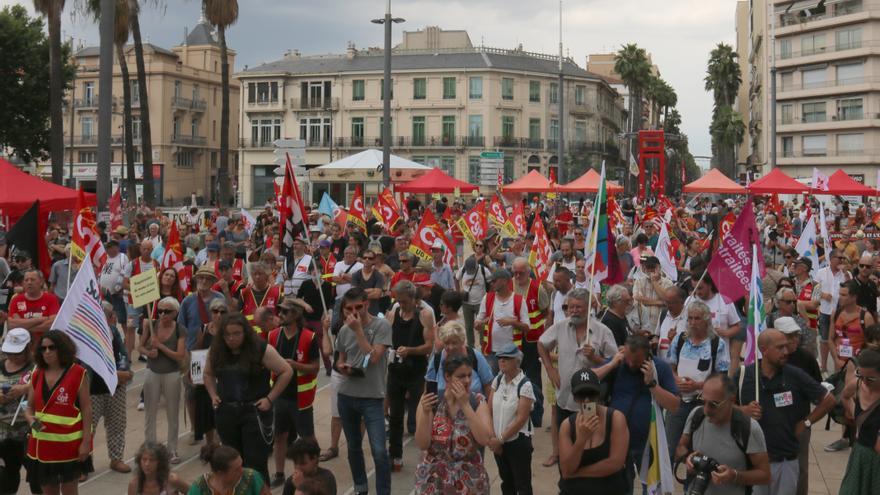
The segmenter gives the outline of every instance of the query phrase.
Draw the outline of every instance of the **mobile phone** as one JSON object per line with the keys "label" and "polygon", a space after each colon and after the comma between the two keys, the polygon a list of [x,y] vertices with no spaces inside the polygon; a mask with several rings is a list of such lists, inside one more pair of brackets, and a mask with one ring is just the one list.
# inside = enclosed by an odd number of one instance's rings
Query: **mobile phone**
{"label": "mobile phone", "polygon": [[588,417],[596,415],[596,402],[589,402],[585,401],[581,407],[583,414]]}

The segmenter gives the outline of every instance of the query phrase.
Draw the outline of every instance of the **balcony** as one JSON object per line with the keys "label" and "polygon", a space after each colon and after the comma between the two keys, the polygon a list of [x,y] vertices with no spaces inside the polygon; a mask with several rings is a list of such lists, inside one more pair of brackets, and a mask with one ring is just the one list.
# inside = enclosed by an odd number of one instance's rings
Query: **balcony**
{"label": "balcony", "polygon": [[331,146],[332,140],[328,139],[320,138],[311,138],[306,140],[306,148],[330,148]]}
{"label": "balcony", "polygon": [[193,99],[191,109],[195,112],[202,112],[206,111],[207,103],[205,99]]}
{"label": "balcony", "polygon": [[245,110],[249,112],[272,111],[279,111],[283,110],[283,100],[277,98],[273,99],[268,98],[262,99],[259,98],[253,101],[247,101],[245,105]]}
{"label": "balcony", "polygon": [[788,99],[810,98],[823,95],[850,93],[858,93],[880,89],[880,77],[856,77],[847,79],[834,79],[822,81],[808,82],[799,81],[786,84],[780,84],[778,98],[783,100]]}
{"label": "balcony", "polygon": [[494,147],[499,148],[530,149],[539,150],[544,148],[544,140],[537,138],[520,138],[504,136],[499,137],[495,136],[494,139]]}
{"label": "balcony", "polygon": [[206,144],[206,137],[197,136],[181,135],[171,135],[171,143],[185,146],[200,147],[204,147]]}
{"label": "balcony", "polygon": [[462,138],[462,146],[467,147],[476,147],[481,148],[485,147],[485,136],[466,136]]}
{"label": "balcony", "polygon": [[[78,135],[74,136],[74,146],[97,146],[98,138],[97,134],[91,134],[89,135]],[[69,136],[65,136],[65,144],[69,143]]]}
{"label": "balcony", "polygon": [[291,109],[297,111],[318,111],[322,110],[329,111],[334,111],[339,109],[339,99],[334,97],[322,97],[324,98],[292,99],[291,100]]}
{"label": "balcony", "polygon": [[456,147],[461,138],[457,138],[454,136],[417,136],[407,137],[399,136],[394,138],[392,142],[393,146],[405,148],[416,147],[428,147],[432,148],[445,147]]}
{"label": "balcony", "polygon": [[240,139],[240,147],[248,149],[274,149],[273,141],[266,141],[258,139]]}
{"label": "balcony", "polygon": [[814,4],[809,16],[806,15],[807,9],[784,13],[776,12],[779,14],[779,25],[781,29],[790,26],[798,26],[819,21],[831,19],[847,15],[854,14],[866,11],[862,1],[840,1],[833,5],[823,5],[824,9],[819,9]]}
{"label": "balcony", "polygon": [[198,99],[194,100],[177,96],[173,96],[171,100],[171,105],[174,110],[190,110],[198,112],[205,112],[207,105],[206,100],[202,99]]}
{"label": "balcony", "polygon": [[88,109],[97,109],[99,102],[99,98],[97,94],[96,94],[89,98],[77,99],[74,100],[74,108],[83,110]]}
{"label": "balcony", "polygon": [[[355,137],[340,137],[336,138],[334,143],[335,147],[340,148],[365,148],[366,144],[375,142],[379,138],[366,138],[362,136]],[[379,146],[381,146],[381,140],[379,140]]]}

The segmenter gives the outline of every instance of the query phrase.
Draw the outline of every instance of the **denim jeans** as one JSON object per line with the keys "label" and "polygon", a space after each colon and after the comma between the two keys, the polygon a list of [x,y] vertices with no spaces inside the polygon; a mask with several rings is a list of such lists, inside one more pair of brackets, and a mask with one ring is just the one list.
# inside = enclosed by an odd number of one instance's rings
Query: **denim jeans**
{"label": "denim jeans", "polygon": [[348,458],[354,484],[354,491],[357,493],[369,491],[362,443],[361,420],[365,425],[374,462],[376,481],[376,491],[378,495],[390,495],[391,489],[391,476],[389,456],[386,444],[386,435],[383,406],[383,398],[360,398],[339,393],[338,398],[338,407],[347,444]]}
{"label": "denim jeans", "polygon": [[675,451],[679,441],[683,433],[687,419],[691,412],[697,407],[702,405],[701,401],[692,400],[691,402],[681,402],[678,410],[674,413],[668,415],[666,427],[666,433],[670,454],[670,460],[675,461]]}

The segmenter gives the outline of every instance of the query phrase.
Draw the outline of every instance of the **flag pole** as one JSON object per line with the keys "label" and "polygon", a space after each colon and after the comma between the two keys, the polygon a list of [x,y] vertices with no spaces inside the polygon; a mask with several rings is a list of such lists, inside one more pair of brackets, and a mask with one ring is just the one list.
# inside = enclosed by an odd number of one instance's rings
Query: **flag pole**
{"label": "flag pole", "polygon": [[599,221],[599,210],[600,206],[598,200],[593,209],[593,217],[591,221],[593,228],[591,233],[590,231],[591,239],[590,246],[592,246],[592,258],[590,268],[590,280],[588,290],[590,296],[588,301],[587,322],[588,320],[587,333],[587,338],[586,342],[589,346],[591,340],[590,337],[589,324],[592,317],[591,314],[592,303],[594,296],[593,297],[595,269],[595,261],[597,253],[596,245],[598,240]]}
{"label": "flag pole", "polygon": [[67,277],[65,295],[70,286],[70,279],[72,272],[72,265],[73,249],[69,247],[68,260],[68,264]]}
{"label": "flag pole", "polygon": [[[758,323],[757,319],[759,315],[757,307],[753,307],[751,312],[754,314],[753,329],[752,328],[754,343],[754,350],[755,380],[756,402],[760,403],[759,394],[759,381],[760,373],[758,355]],[[753,243],[753,265],[757,264],[757,245]],[[756,294],[753,300],[755,300],[755,306],[757,306],[758,299]],[[750,284],[754,290],[754,280],[752,280]]]}

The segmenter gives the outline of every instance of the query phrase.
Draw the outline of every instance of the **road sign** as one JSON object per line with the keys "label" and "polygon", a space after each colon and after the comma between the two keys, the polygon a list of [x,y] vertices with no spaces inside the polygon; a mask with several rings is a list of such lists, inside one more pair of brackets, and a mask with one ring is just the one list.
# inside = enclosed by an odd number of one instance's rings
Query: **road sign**
{"label": "road sign", "polygon": [[480,185],[489,187],[498,185],[498,177],[499,171],[503,170],[504,162],[504,152],[491,152],[485,151],[480,153]]}
{"label": "road sign", "polygon": [[280,139],[273,141],[273,146],[277,148],[305,148],[306,145],[305,140],[299,139]]}

